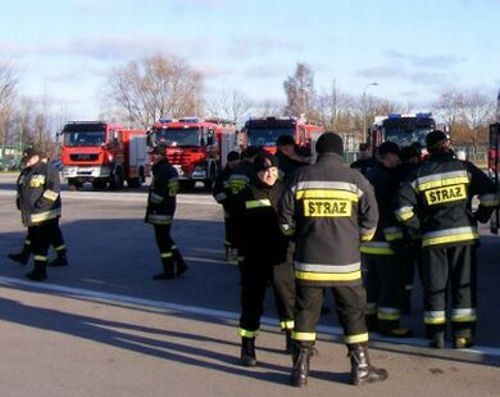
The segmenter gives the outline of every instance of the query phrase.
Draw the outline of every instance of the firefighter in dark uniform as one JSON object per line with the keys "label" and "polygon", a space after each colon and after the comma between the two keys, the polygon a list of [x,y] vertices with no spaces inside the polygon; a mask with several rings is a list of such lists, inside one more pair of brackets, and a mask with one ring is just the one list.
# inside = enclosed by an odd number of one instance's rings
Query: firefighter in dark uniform
{"label": "firefighter in dark uniform", "polygon": [[[421,242],[420,235],[414,234],[408,235],[407,230],[403,229],[404,238],[396,251],[397,260],[400,264],[402,271],[402,275],[399,288],[400,290],[401,314],[411,314],[412,308],[412,295],[414,287],[415,269],[417,269],[419,276],[421,273],[421,251]],[[415,144],[401,148],[401,163],[396,170],[398,181],[400,186],[409,180],[418,166],[420,159],[420,150],[419,145]]]}
{"label": "firefighter in dark uniform", "polygon": [[350,165],[350,168],[356,169],[364,175],[373,167],[377,164],[376,158],[373,158],[371,150],[369,145],[365,143],[359,144],[359,158]]}
{"label": "firefighter in dark uniform", "polygon": [[399,182],[397,178],[396,169],[400,162],[400,151],[398,145],[393,142],[384,142],[377,149],[377,164],[366,173],[366,177],[373,187],[375,194],[379,211],[377,230],[374,237],[371,241],[363,243],[361,247],[367,269],[366,284],[367,295],[366,318],[367,324],[370,331],[378,330],[381,334],[394,337],[411,337],[411,330],[400,327],[400,300],[401,296],[400,285],[403,273],[394,249],[394,245],[403,239],[403,233],[393,213],[392,201],[399,187]]}
{"label": "firefighter in dark uniform", "polygon": [[[56,218],[57,222],[51,235],[51,239],[50,243],[57,255],[52,261],[48,262],[48,266],[56,267],[67,266],[68,264],[67,255],[67,251],[62,232],[59,223],[59,218]],[[22,250],[17,253],[7,254],[10,259],[23,265],[26,265],[31,255],[31,241],[29,235],[26,235]],[[48,156],[41,160],[48,163]],[[20,162],[24,165],[25,160]]]}
{"label": "firefighter in dark uniform", "polygon": [[34,259],[34,269],[25,276],[34,281],[41,281],[46,278],[47,254],[50,243],[54,238],[58,224],[58,219],[61,215],[60,183],[58,170],[46,162],[42,161],[45,155],[34,147],[26,150],[26,166],[17,181],[17,205],[21,213],[23,224],[28,227],[28,235]]}
{"label": "firefighter in dark uniform", "polygon": [[[233,210],[239,201],[238,197],[241,192],[247,188],[255,174],[253,167],[253,162],[255,157],[261,150],[259,147],[249,146],[241,154],[241,161],[234,169],[229,178],[229,194],[228,201],[229,217],[234,217]],[[239,266],[244,259],[242,254],[239,253],[240,249],[236,244],[235,248],[238,250],[237,259]]]}
{"label": "firefighter in dark uniform", "polygon": [[[457,348],[468,347],[474,345],[474,337],[477,301],[476,296],[476,250],[479,239],[477,221],[486,222],[494,209],[498,204],[498,196],[495,184],[484,173],[471,163],[454,159],[446,134],[440,131],[433,131],[426,136],[426,143],[430,158],[419,166],[411,180],[403,185],[398,193],[395,212],[401,223],[415,233],[420,233],[422,237],[422,278],[424,301],[424,321],[430,347],[443,348],[445,342],[447,289],[451,288],[451,327],[453,346]],[[476,212],[472,213],[471,200],[475,195],[479,195],[479,206]]]}
{"label": "firefighter in dark uniform", "polygon": [[309,363],[316,337],[315,331],[323,298],[323,289],[330,287],[334,295],[337,313],[344,332],[344,338],[351,360],[351,382],[356,385],[383,380],[388,376],[387,371],[373,367],[368,357],[368,333],[365,322],[364,313],[366,302],[366,293],[362,283],[360,255],[360,241],[369,241],[374,235],[378,217],[377,205],[372,187],[360,173],[343,165],[343,142],[338,134],[327,132],[320,136],[316,144],[318,159],[314,165],[305,167],[295,172],[285,189],[280,205],[280,221],[283,233],[295,236],[296,247],[294,257],[296,288],[295,328],[292,337],[294,341],[292,380],[292,385],[301,387],[307,383]]}
{"label": "firefighter in dark uniform", "polygon": [[227,156],[227,163],[224,169],[218,175],[215,180],[213,191],[213,196],[217,202],[223,206],[224,214],[225,236],[224,247],[225,245],[225,261],[233,261],[234,231],[234,223],[230,216],[229,199],[229,179],[233,171],[240,161],[240,157],[239,153],[235,151],[231,151]]}
{"label": "firefighter in dark uniform", "polygon": [[297,153],[296,149],[296,145],[293,137],[289,135],[280,135],[276,141],[276,156],[281,179],[286,182],[286,178],[290,177],[294,171],[306,165],[310,164],[310,158]]}
{"label": "firefighter in dark uniform", "polygon": [[244,260],[241,265],[241,312],[239,333],[242,338],[241,355],[241,363],[246,366],[256,366],[255,345],[255,338],[259,331],[261,318],[267,285],[271,283],[274,291],[276,306],[282,330],[286,333],[287,349],[291,349],[291,332],[294,326],[293,315],[295,299],[295,288],[291,257],[288,253],[288,239],[281,231],[278,221],[277,208],[283,189],[283,185],[278,179],[278,171],[276,158],[268,153],[261,153],[255,159],[253,166],[256,176],[248,187],[240,193],[235,211],[236,234],[239,248]]}
{"label": "firefighter in dark uniform", "polygon": [[149,191],[145,222],[152,224],[154,227],[156,242],[160,252],[163,268],[163,272],[153,276],[154,280],[171,279],[180,276],[186,272],[188,267],[173,240],[171,236],[171,226],[176,207],[176,197],[179,187],[178,174],[174,167],[169,163],[166,154],[166,145],[160,141],[155,150],[155,163],[152,168],[153,178]]}

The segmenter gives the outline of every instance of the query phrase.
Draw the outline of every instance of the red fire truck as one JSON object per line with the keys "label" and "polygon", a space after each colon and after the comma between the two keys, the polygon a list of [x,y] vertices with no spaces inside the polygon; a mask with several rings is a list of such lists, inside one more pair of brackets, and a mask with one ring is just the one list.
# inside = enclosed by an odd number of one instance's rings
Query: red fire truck
{"label": "red fire truck", "polygon": [[408,146],[417,143],[424,147],[426,135],[430,132],[436,129],[436,124],[431,113],[401,114],[393,113],[386,116],[376,116],[374,122],[368,132],[368,142],[373,152],[377,146],[386,141],[390,141],[395,143],[402,147]]}
{"label": "red fire truck", "polygon": [[276,141],[279,136],[284,135],[289,135],[293,137],[298,147],[302,148],[306,151],[310,150],[313,135],[317,135],[325,131],[322,126],[308,122],[304,118],[288,117],[267,117],[265,118],[252,118],[247,121],[242,131],[246,137],[246,146],[259,146],[273,154],[276,152]]}
{"label": "red fire truck", "polygon": [[170,162],[178,171],[181,187],[194,187],[197,181],[201,181],[207,189],[211,188],[218,172],[225,166],[227,154],[233,150],[240,151],[237,131],[234,123],[226,120],[218,119],[203,119],[195,117],[187,117],[178,119],[162,119],[153,125],[149,135],[150,145],[154,146],[161,141],[167,143],[167,156]]}
{"label": "red fire truck", "polygon": [[69,187],[74,190],[80,189],[85,182],[91,182],[94,188],[102,189],[108,185],[112,189],[118,189],[123,187],[123,183],[126,179],[128,187],[139,187],[150,173],[150,166],[145,131],[141,130],[126,129],[120,124],[116,124],[99,121],[75,121],[65,125],[60,134],[63,138],[62,149],[63,177],[67,179]]}

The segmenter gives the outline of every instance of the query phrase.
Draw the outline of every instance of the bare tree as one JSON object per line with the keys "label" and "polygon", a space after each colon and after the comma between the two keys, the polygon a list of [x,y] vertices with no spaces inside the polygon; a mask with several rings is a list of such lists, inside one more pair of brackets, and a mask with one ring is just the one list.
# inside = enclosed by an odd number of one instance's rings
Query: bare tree
{"label": "bare tree", "polygon": [[266,99],[255,104],[254,113],[253,111],[252,116],[259,117],[279,117],[283,116],[284,112],[284,104],[277,100],[270,99]]}
{"label": "bare tree", "polygon": [[0,63],[0,144],[5,144],[9,142],[9,134],[11,130],[12,112],[14,108],[13,104],[19,79],[19,75],[16,69],[9,63]]}
{"label": "bare tree", "polygon": [[245,119],[249,117],[254,109],[254,105],[242,92],[235,89],[231,91],[225,90],[220,91],[206,101],[206,106],[208,114],[213,117],[220,117],[234,122],[238,124],[242,123]]}
{"label": "bare tree", "polygon": [[433,112],[440,118],[444,121],[448,128],[449,133],[453,136],[457,124],[460,120],[460,116],[463,100],[463,94],[459,93],[456,89],[449,89],[449,90],[442,92],[436,102],[433,106]]}
{"label": "bare tree", "polygon": [[129,123],[147,127],[163,116],[170,116],[175,117],[201,114],[203,105],[202,96],[203,82],[201,73],[190,68],[183,59],[173,57],[165,58],[160,54],[137,61],[133,61],[123,67],[114,69],[109,78],[106,93],[108,99],[117,110],[126,114]]}
{"label": "bare tree", "polygon": [[473,147],[477,149],[477,144],[479,140],[484,140],[487,132],[487,127],[494,117],[495,111],[495,102],[489,97],[476,90],[463,94],[461,104],[461,109],[460,114],[461,120],[468,128],[470,141]]}
{"label": "bare tree", "polygon": [[314,108],[315,99],[314,80],[314,75],[312,70],[306,63],[298,63],[294,75],[287,78],[284,83],[284,87],[287,103],[285,110],[285,115],[295,116],[299,116],[303,115],[307,118],[311,120],[317,119],[317,115]]}
{"label": "bare tree", "polygon": [[329,91],[319,95],[316,102],[317,104],[317,112],[319,115],[319,121],[328,130],[347,132],[350,130],[351,118],[350,109],[352,108],[353,98],[349,95],[341,91],[334,80]]}

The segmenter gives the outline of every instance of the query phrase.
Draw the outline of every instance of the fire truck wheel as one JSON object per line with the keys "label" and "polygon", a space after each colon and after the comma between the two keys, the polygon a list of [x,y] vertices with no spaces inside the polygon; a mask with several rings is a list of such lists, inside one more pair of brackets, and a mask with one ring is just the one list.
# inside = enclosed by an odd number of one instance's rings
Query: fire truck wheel
{"label": "fire truck wheel", "polygon": [[105,188],[106,186],[106,181],[104,180],[96,180],[92,182],[92,187],[97,190],[101,190]]}
{"label": "fire truck wheel", "polygon": [[70,179],[69,181],[68,179],[68,189],[71,191],[77,191],[81,189],[83,185],[82,183],[77,181],[77,180]]}

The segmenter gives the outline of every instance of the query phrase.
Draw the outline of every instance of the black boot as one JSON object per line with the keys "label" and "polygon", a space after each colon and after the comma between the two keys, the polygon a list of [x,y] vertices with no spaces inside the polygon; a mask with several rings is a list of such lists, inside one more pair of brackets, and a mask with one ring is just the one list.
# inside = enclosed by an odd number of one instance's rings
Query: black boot
{"label": "black boot", "polygon": [[445,332],[443,331],[436,331],[430,336],[429,341],[429,347],[436,349],[443,349],[445,346]]}
{"label": "black boot", "polygon": [[21,252],[17,253],[8,254],[8,257],[12,260],[22,265],[26,265],[30,257],[31,252],[29,247],[25,244]]}
{"label": "black boot", "polygon": [[67,266],[68,264],[67,256],[65,251],[63,252],[59,252],[58,251],[57,256],[55,259],[48,263],[48,266],[53,267],[58,267]]}
{"label": "black boot", "polygon": [[176,265],[176,276],[178,277],[182,275],[188,270],[188,266],[184,260],[177,248],[173,249],[173,258]]}
{"label": "black boot", "polygon": [[41,281],[47,278],[46,269],[46,261],[35,260],[34,267],[32,271],[27,273],[26,276],[29,279],[33,281]]}
{"label": "black boot", "polygon": [[366,344],[355,344],[348,346],[350,359],[351,359],[351,382],[355,385],[361,385],[367,383],[371,383],[385,380],[388,376],[388,372],[384,369],[377,368],[371,365],[368,353],[368,348]]}
{"label": "black boot", "polygon": [[310,365],[310,358],[313,353],[312,347],[308,346],[301,346],[294,343],[292,351],[293,362],[293,366],[291,378],[291,385],[297,387],[302,387],[308,384],[307,382]]}
{"label": "black boot", "polygon": [[243,366],[250,367],[254,367],[256,364],[255,343],[255,339],[253,336],[252,338],[246,337],[242,337],[241,353],[240,357],[240,361]]}
{"label": "black boot", "polygon": [[167,258],[162,258],[162,263],[164,270],[164,271],[160,273],[153,276],[152,278],[155,280],[167,280],[174,279],[176,275],[175,274],[174,264],[172,258],[170,257],[165,257]]}

